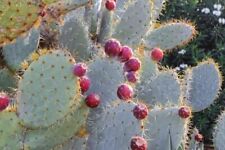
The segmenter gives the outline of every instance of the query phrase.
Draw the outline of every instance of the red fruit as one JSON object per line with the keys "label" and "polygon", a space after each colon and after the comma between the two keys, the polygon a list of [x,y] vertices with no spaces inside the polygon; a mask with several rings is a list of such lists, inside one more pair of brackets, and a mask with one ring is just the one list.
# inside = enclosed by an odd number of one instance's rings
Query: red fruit
{"label": "red fruit", "polygon": [[126,75],[127,80],[132,83],[133,83],[137,82],[138,78],[138,74],[136,72],[132,71],[130,73],[129,71]]}
{"label": "red fruit", "polygon": [[203,136],[202,135],[198,133],[198,134],[195,135],[195,140],[198,142],[202,142],[203,140]]}
{"label": "red fruit", "polygon": [[105,4],[105,7],[110,11],[114,10],[116,7],[116,1],[114,0],[107,0]]}
{"label": "red fruit", "polygon": [[189,117],[190,117],[191,113],[191,111],[189,107],[183,106],[179,109],[178,113],[180,117],[185,119]]}
{"label": "red fruit", "polygon": [[124,70],[128,72],[132,71],[136,71],[140,69],[141,63],[139,59],[138,58],[134,58],[134,57],[130,59],[124,64]]}
{"label": "red fruit", "polygon": [[9,103],[10,100],[8,96],[4,95],[0,95],[0,111],[2,111],[8,107]]}
{"label": "red fruit", "polygon": [[121,47],[120,42],[115,39],[112,39],[108,40],[105,44],[105,52],[108,56],[113,57],[118,56],[121,51]]}
{"label": "red fruit", "polygon": [[83,63],[77,63],[79,64],[75,64],[73,70],[74,75],[79,76],[77,77],[81,77],[85,75],[87,71],[87,65]]}
{"label": "red fruit", "polygon": [[120,58],[121,62],[125,62],[129,60],[132,56],[133,55],[133,51],[130,47],[126,46],[123,46],[121,49],[121,51],[119,55],[119,60]]}
{"label": "red fruit", "polygon": [[86,90],[87,92],[89,88],[91,83],[90,79],[86,76],[84,76],[80,78],[80,85],[82,94],[86,92]]}
{"label": "red fruit", "polygon": [[85,100],[86,104],[88,107],[93,108],[97,107],[100,103],[101,100],[100,99],[99,95],[92,93],[88,95]]}
{"label": "red fruit", "polygon": [[164,55],[163,51],[159,48],[156,48],[152,49],[152,51],[150,53],[151,58],[155,61],[161,61],[162,60]]}
{"label": "red fruit", "polygon": [[134,107],[133,111],[133,115],[139,120],[145,119],[147,117],[148,113],[148,109],[146,105],[144,104],[138,104]]}
{"label": "red fruit", "polygon": [[133,137],[132,136],[130,147],[131,145],[131,150],[147,150],[147,142],[144,138],[137,136]]}
{"label": "red fruit", "polygon": [[130,85],[124,84],[123,84],[119,86],[117,92],[117,96],[121,99],[126,101],[127,100],[131,99],[133,96],[133,89]]}

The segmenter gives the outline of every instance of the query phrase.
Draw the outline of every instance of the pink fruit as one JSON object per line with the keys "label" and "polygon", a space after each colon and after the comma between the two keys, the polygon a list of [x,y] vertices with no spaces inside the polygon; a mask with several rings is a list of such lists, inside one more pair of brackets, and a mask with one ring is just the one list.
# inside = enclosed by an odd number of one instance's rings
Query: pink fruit
{"label": "pink fruit", "polygon": [[182,107],[181,106],[178,112],[178,113],[180,117],[185,119],[189,117],[190,117],[191,113],[191,111],[189,107],[183,106]]}
{"label": "pink fruit", "polygon": [[100,103],[101,101],[99,95],[92,93],[88,95],[85,100],[87,106],[91,108],[93,108],[97,107]]}
{"label": "pink fruit", "polygon": [[91,83],[90,79],[86,76],[84,76],[80,78],[80,85],[82,94],[86,92],[86,90],[87,92],[89,88]]}
{"label": "pink fruit", "polygon": [[202,142],[203,140],[203,136],[202,135],[198,133],[198,134],[195,135],[195,140],[198,142]]}
{"label": "pink fruit", "polygon": [[121,51],[119,55],[119,60],[120,58],[121,62],[125,62],[129,60],[132,56],[133,55],[133,51],[130,47],[126,46],[123,46],[121,49]]}
{"label": "pink fruit", "polygon": [[86,64],[82,63],[77,63],[79,64],[75,64],[73,68],[73,71],[74,75],[79,76],[77,77],[81,77],[85,75],[87,71],[87,67],[88,68]]}
{"label": "pink fruit", "polygon": [[120,42],[115,39],[112,39],[108,40],[105,44],[105,52],[108,56],[113,57],[118,56],[121,51],[121,47]]}
{"label": "pink fruit", "polygon": [[147,150],[147,142],[143,137],[135,136],[136,137],[132,137],[130,147],[131,145],[131,150]]}
{"label": "pink fruit", "polygon": [[126,101],[132,98],[133,96],[133,88],[129,85],[127,84],[123,84],[119,86],[117,92],[117,96],[121,99]]}
{"label": "pink fruit", "polygon": [[114,0],[107,0],[105,4],[105,7],[110,11],[114,10],[116,7],[116,1]]}
{"label": "pink fruit", "polygon": [[148,113],[148,109],[146,105],[144,104],[138,104],[134,107],[133,111],[133,115],[139,120],[145,119],[147,117]]}
{"label": "pink fruit", "polygon": [[161,61],[162,60],[164,55],[163,51],[159,48],[156,48],[152,49],[152,51],[150,53],[151,58],[155,61]]}
{"label": "pink fruit", "polygon": [[127,80],[132,83],[133,83],[137,82],[138,78],[138,74],[136,72],[132,71],[130,73],[129,71],[126,75]]}
{"label": "pink fruit", "polygon": [[10,100],[8,96],[4,95],[0,95],[0,111],[2,111],[6,109],[8,107],[9,103]]}
{"label": "pink fruit", "polygon": [[130,59],[124,64],[124,70],[128,72],[132,71],[136,71],[140,69],[141,65],[141,63],[139,59],[134,57]]}

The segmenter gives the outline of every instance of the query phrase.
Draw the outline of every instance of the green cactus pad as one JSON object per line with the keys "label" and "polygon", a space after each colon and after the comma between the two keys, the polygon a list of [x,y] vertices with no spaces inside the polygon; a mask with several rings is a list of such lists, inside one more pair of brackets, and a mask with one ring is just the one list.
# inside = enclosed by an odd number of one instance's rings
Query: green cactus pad
{"label": "green cactus pad", "polygon": [[216,150],[223,150],[225,146],[225,135],[224,137],[225,129],[225,113],[224,111],[217,121],[217,123],[214,130],[215,130],[214,133],[213,142]]}
{"label": "green cactus pad", "polygon": [[38,20],[39,13],[41,10],[37,2],[32,1],[34,0],[1,0],[0,3],[0,27],[1,31],[0,36],[0,45],[6,44],[13,41],[15,39],[21,34],[26,32],[35,25]]}
{"label": "green cactus pad", "polygon": [[193,26],[186,23],[178,22],[180,23],[170,23],[163,25],[163,26],[148,33],[144,40],[144,43],[149,50],[150,50],[155,47],[158,47],[164,50],[171,49],[181,45],[183,45],[190,41],[192,39],[196,32],[194,27]]}
{"label": "green cactus pad", "polygon": [[137,135],[141,135],[141,122],[136,119],[133,115],[132,111],[135,105],[136,104],[118,101],[117,104],[115,104],[106,108],[96,120],[88,120],[89,131],[90,133],[89,138],[87,144],[87,150],[129,150],[130,148],[130,141],[132,137],[133,136]]}
{"label": "green cactus pad", "polygon": [[172,150],[177,150],[180,145],[183,141],[187,133],[187,128],[189,119],[183,119],[179,117],[178,112],[179,108],[177,107],[172,107],[160,108],[156,107],[149,112],[148,121],[146,125],[145,124],[146,133],[145,131],[146,138],[149,138],[148,147],[149,149],[160,150],[167,150],[170,146]]}
{"label": "green cactus pad", "polygon": [[81,138],[74,136],[76,137],[71,138],[70,140],[65,143],[62,143],[64,144],[58,146],[53,149],[54,150],[86,150],[86,146],[87,138]]}
{"label": "green cactus pad", "polygon": [[135,46],[137,45],[148,30],[150,26],[151,20],[151,1],[149,0],[137,0],[139,1],[135,1],[129,5],[122,17],[120,21],[116,26],[112,36],[113,37],[117,39],[123,44],[125,44],[131,46]]}
{"label": "green cactus pad", "polygon": [[64,24],[60,29],[59,42],[60,46],[65,48],[68,49],[75,58],[75,59],[79,61],[83,60],[87,60],[90,58],[91,52],[91,43],[88,36],[88,29],[86,25],[83,21],[83,20],[75,16],[77,15],[72,12],[66,16]]}
{"label": "green cactus pad", "polygon": [[137,95],[138,93],[138,98],[145,101],[146,103],[151,104],[159,104],[164,105],[169,103],[174,104],[178,104],[180,103],[181,89],[177,74],[171,71],[164,71],[166,72],[162,72],[155,76],[154,79],[144,78],[140,85],[138,86],[138,90]]}
{"label": "green cactus pad", "polygon": [[15,113],[13,112],[0,112],[0,148],[2,150],[20,150],[22,147],[23,134],[23,130],[19,124],[19,120]]}
{"label": "green cactus pad", "polygon": [[192,107],[192,111],[197,112],[202,110],[208,107],[213,103],[217,96],[221,87],[221,83],[222,81],[221,77],[220,72],[217,65],[213,60],[209,60],[209,61],[202,62],[202,63],[195,67],[187,71],[186,79],[187,89],[187,95],[186,95],[188,103]]}
{"label": "green cactus pad", "polygon": [[55,124],[45,129],[43,129],[31,130],[27,132],[25,137],[24,146],[25,147],[30,150],[47,150],[51,149],[60,144],[64,143],[74,136],[74,134],[78,132],[82,125],[84,125],[86,121],[86,118],[88,113],[88,109],[85,105],[83,101],[82,103],[78,104],[77,109],[67,115],[61,120],[59,121]]}
{"label": "green cactus pad", "polygon": [[77,78],[73,74],[72,70],[74,61],[70,54],[66,52],[58,50],[46,55],[42,56],[36,61],[33,62],[26,71],[23,76],[23,79],[19,82],[18,95],[17,99],[18,101],[18,110],[19,116],[23,121],[24,125],[31,128],[40,127],[46,127],[53,124],[58,120],[63,118],[67,114],[71,111],[71,107],[78,104],[80,102],[75,100],[75,96],[76,97],[80,96],[75,93],[79,90],[77,86]]}
{"label": "green cactus pad", "polygon": [[21,68],[21,64],[30,54],[36,50],[37,50],[38,46],[40,33],[39,30],[35,29],[33,29],[24,37],[18,37],[15,43],[9,44],[3,47],[3,51],[2,51],[4,58],[5,61],[7,65],[8,66],[13,70],[17,70]]}
{"label": "green cactus pad", "polygon": [[123,65],[117,60],[99,56],[100,57],[96,57],[93,62],[91,62],[89,66],[89,70],[87,75],[90,79],[91,80],[91,84],[90,88],[87,93],[87,94],[91,93],[95,93],[99,95],[102,101],[100,106],[104,106],[108,104],[112,101],[116,99],[117,99],[117,90],[119,85],[124,82],[123,69]]}
{"label": "green cactus pad", "polygon": [[0,90],[3,90],[10,91],[14,88],[16,87],[17,80],[14,76],[7,68],[2,68],[4,69],[0,69]]}
{"label": "green cactus pad", "polygon": [[45,4],[49,4],[54,3],[58,1],[61,1],[59,0],[42,0]]}

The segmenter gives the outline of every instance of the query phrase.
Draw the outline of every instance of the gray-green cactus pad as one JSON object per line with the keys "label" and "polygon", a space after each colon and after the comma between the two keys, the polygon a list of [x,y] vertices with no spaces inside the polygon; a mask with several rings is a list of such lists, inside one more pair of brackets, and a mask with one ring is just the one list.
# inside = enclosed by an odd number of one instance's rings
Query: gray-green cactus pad
{"label": "gray-green cactus pad", "polygon": [[146,103],[151,104],[159,104],[164,105],[169,103],[174,104],[178,104],[180,103],[181,89],[177,74],[171,71],[166,71],[168,72],[162,72],[157,74],[154,79],[144,78],[143,77],[143,81],[139,84],[137,88],[137,92],[138,98],[145,101]]}
{"label": "gray-green cactus pad", "polygon": [[204,62],[188,71],[187,72],[186,80],[187,88],[187,100],[191,107],[192,107],[192,111],[197,112],[202,110],[208,107],[213,103],[216,98],[221,87],[221,78],[219,70],[216,64],[211,60],[209,61]]}
{"label": "gray-green cactus pad", "polygon": [[61,120],[59,121],[55,124],[45,129],[43,129],[31,130],[27,132],[25,137],[24,146],[28,148],[30,150],[48,150],[67,141],[74,136],[74,134],[78,132],[81,127],[85,124],[88,112],[88,108],[86,107],[84,103],[80,103],[79,105],[78,103],[78,109],[77,109],[70,113]]}
{"label": "gray-green cactus pad", "polygon": [[148,33],[144,40],[144,42],[147,48],[150,50],[155,47],[158,47],[164,50],[171,49],[181,45],[183,45],[190,41],[195,33],[196,32],[194,27],[193,26],[186,23],[185,23],[179,22],[181,23],[170,23],[163,25],[163,26]]}
{"label": "gray-green cactus pad", "polygon": [[224,140],[225,142],[225,114],[224,111],[217,121],[217,125],[216,123],[214,134],[213,141],[215,148],[215,150],[224,150],[225,144]]}
{"label": "gray-green cactus pad", "polygon": [[19,124],[19,120],[15,113],[13,112],[0,112],[0,148],[2,150],[20,150],[22,147],[23,134],[23,130]]}
{"label": "gray-green cactus pad", "polygon": [[31,128],[40,127],[46,127],[53,124],[58,120],[63,118],[67,114],[71,112],[71,107],[79,103],[80,102],[74,99],[79,96],[78,92],[79,90],[77,86],[77,78],[73,74],[72,70],[74,61],[70,54],[66,52],[62,51],[55,51],[51,53],[41,56],[38,60],[31,63],[29,67],[25,72],[22,79],[19,83],[18,93],[17,97],[18,103],[18,112],[19,116],[23,121],[24,125]]}
{"label": "gray-green cactus pad", "polygon": [[135,105],[132,103],[128,103],[120,101],[118,101],[118,103],[114,105],[107,107],[101,114],[98,119],[94,120],[88,120],[88,123],[90,135],[87,144],[87,150],[129,150],[130,148],[130,141],[132,137],[133,136],[137,135],[141,136],[141,124],[133,115],[132,111]]}
{"label": "gray-green cactus pad", "polygon": [[65,18],[64,26],[60,27],[59,42],[60,46],[64,48],[68,49],[75,58],[75,59],[79,61],[83,60],[87,60],[90,58],[91,52],[91,44],[88,35],[88,28],[84,22],[81,18],[76,16],[76,13],[77,11],[69,13]]}
{"label": "gray-green cactus pad", "polygon": [[1,70],[0,68],[0,90],[11,91],[12,91],[13,88],[17,88],[16,87],[17,80],[11,72],[6,68],[2,68]]}
{"label": "gray-green cactus pad", "polygon": [[148,30],[150,26],[151,20],[151,2],[148,0],[139,0],[131,3],[130,4],[123,15],[120,21],[115,27],[115,29],[112,36],[113,37],[117,39],[123,44],[125,44],[131,46],[135,46],[137,45]]}
{"label": "gray-green cactus pad", "polygon": [[171,146],[172,150],[177,150],[180,145],[183,141],[186,135],[187,129],[187,124],[188,120],[180,118],[178,114],[179,107],[168,107],[166,108],[156,108],[152,109],[149,113],[148,120],[147,124],[145,125],[146,133],[145,131],[146,138],[148,138],[149,139],[148,144],[148,148],[151,150],[151,149],[158,150],[166,150],[170,148]]}
{"label": "gray-green cactus pad", "polygon": [[16,70],[20,69],[21,65],[21,64],[30,54],[36,50],[37,50],[38,46],[40,33],[38,29],[31,29],[31,31],[24,37],[18,37],[15,43],[10,44],[3,47],[2,52],[6,63],[12,70]]}

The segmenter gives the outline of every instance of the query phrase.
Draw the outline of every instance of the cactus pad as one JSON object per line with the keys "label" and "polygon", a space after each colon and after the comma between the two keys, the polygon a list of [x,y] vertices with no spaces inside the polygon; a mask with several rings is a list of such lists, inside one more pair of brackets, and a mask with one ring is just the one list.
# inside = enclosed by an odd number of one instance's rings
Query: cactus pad
{"label": "cactus pad", "polygon": [[149,112],[148,121],[146,125],[145,126],[146,131],[145,134],[148,139],[149,137],[149,144],[148,142],[149,149],[160,150],[165,150],[169,148],[171,148],[171,150],[177,150],[180,145],[183,141],[187,131],[188,119],[186,120],[179,117],[178,113],[179,107],[175,107],[159,108],[156,107]]}
{"label": "cactus pad", "polygon": [[17,38],[15,43],[9,44],[3,47],[3,52],[4,59],[9,67],[13,70],[17,70],[22,66],[20,66],[23,61],[33,52],[36,50],[38,46],[40,33],[39,30],[35,29],[33,29],[24,37],[19,37]]}
{"label": "cactus pad", "polygon": [[7,112],[5,111],[0,113],[0,149],[3,150],[20,150],[22,147],[23,132],[22,129],[19,124],[19,120],[15,113],[13,112]]}
{"label": "cactus pad", "polygon": [[38,20],[39,12],[41,12],[41,8],[38,3],[33,1],[34,0],[1,0],[0,3],[0,30],[1,28],[0,37],[0,45],[7,44],[5,43],[11,42],[23,33],[29,31],[29,29],[35,25]]}
{"label": "cactus pad", "polygon": [[187,72],[186,80],[187,88],[187,100],[188,102],[191,106],[193,111],[195,112],[200,111],[208,107],[213,103],[216,98],[221,87],[221,76],[218,68],[216,64],[211,60],[204,62],[188,71]]}
{"label": "cactus pad", "polygon": [[26,126],[31,127],[46,127],[53,124],[58,120],[63,118],[67,113],[71,112],[71,107],[79,103],[80,102],[75,100],[75,97],[79,96],[76,92],[78,91],[77,84],[77,78],[73,75],[72,70],[73,65],[74,61],[70,54],[62,51],[55,51],[41,57],[36,61],[31,64],[23,76],[23,79],[19,82],[18,95],[18,110],[19,116],[23,121]]}
{"label": "cactus pad", "polygon": [[16,87],[16,83],[17,81],[15,77],[13,75],[7,68],[2,68],[4,69],[0,69],[0,90],[4,90],[9,91]]}
{"label": "cactus pad", "polygon": [[225,113],[224,111],[217,121],[217,123],[215,127],[214,136],[213,140],[214,144],[216,150],[223,150],[225,146],[225,135],[224,137],[225,131]]}
{"label": "cactus pad", "polygon": [[27,131],[25,138],[24,145],[26,147],[29,149],[34,150],[48,150],[54,147],[67,141],[74,136],[74,134],[78,132],[81,127],[81,126],[85,124],[88,112],[88,108],[86,107],[84,103],[80,103],[79,105],[78,103],[77,109],[73,111],[64,117],[64,118],[53,125],[47,128]]}
{"label": "cactus pad", "polygon": [[130,3],[130,4],[123,15],[120,21],[116,26],[112,36],[113,37],[119,40],[122,44],[126,44],[130,46],[134,46],[137,45],[148,30],[150,26],[151,20],[151,1],[149,0],[140,0]]}
{"label": "cactus pad", "polygon": [[194,27],[193,26],[186,23],[179,22],[181,23],[171,23],[164,25],[161,27],[148,33],[146,37],[145,38],[145,42],[144,42],[147,48],[150,50],[155,47],[159,47],[164,50],[169,49],[175,48],[175,47],[186,44],[188,42],[192,39],[196,32]]}
{"label": "cactus pad", "polygon": [[141,134],[141,123],[133,116],[132,111],[135,105],[132,103],[128,103],[119,101],[118,103],[108,107],[102,112],[100,117],[96,120],[89,120],[88,123],[90,134],[87,144],[87,150],[120,150],[118,149],[125,150],[129,150],[130,140],[132,136]]}

